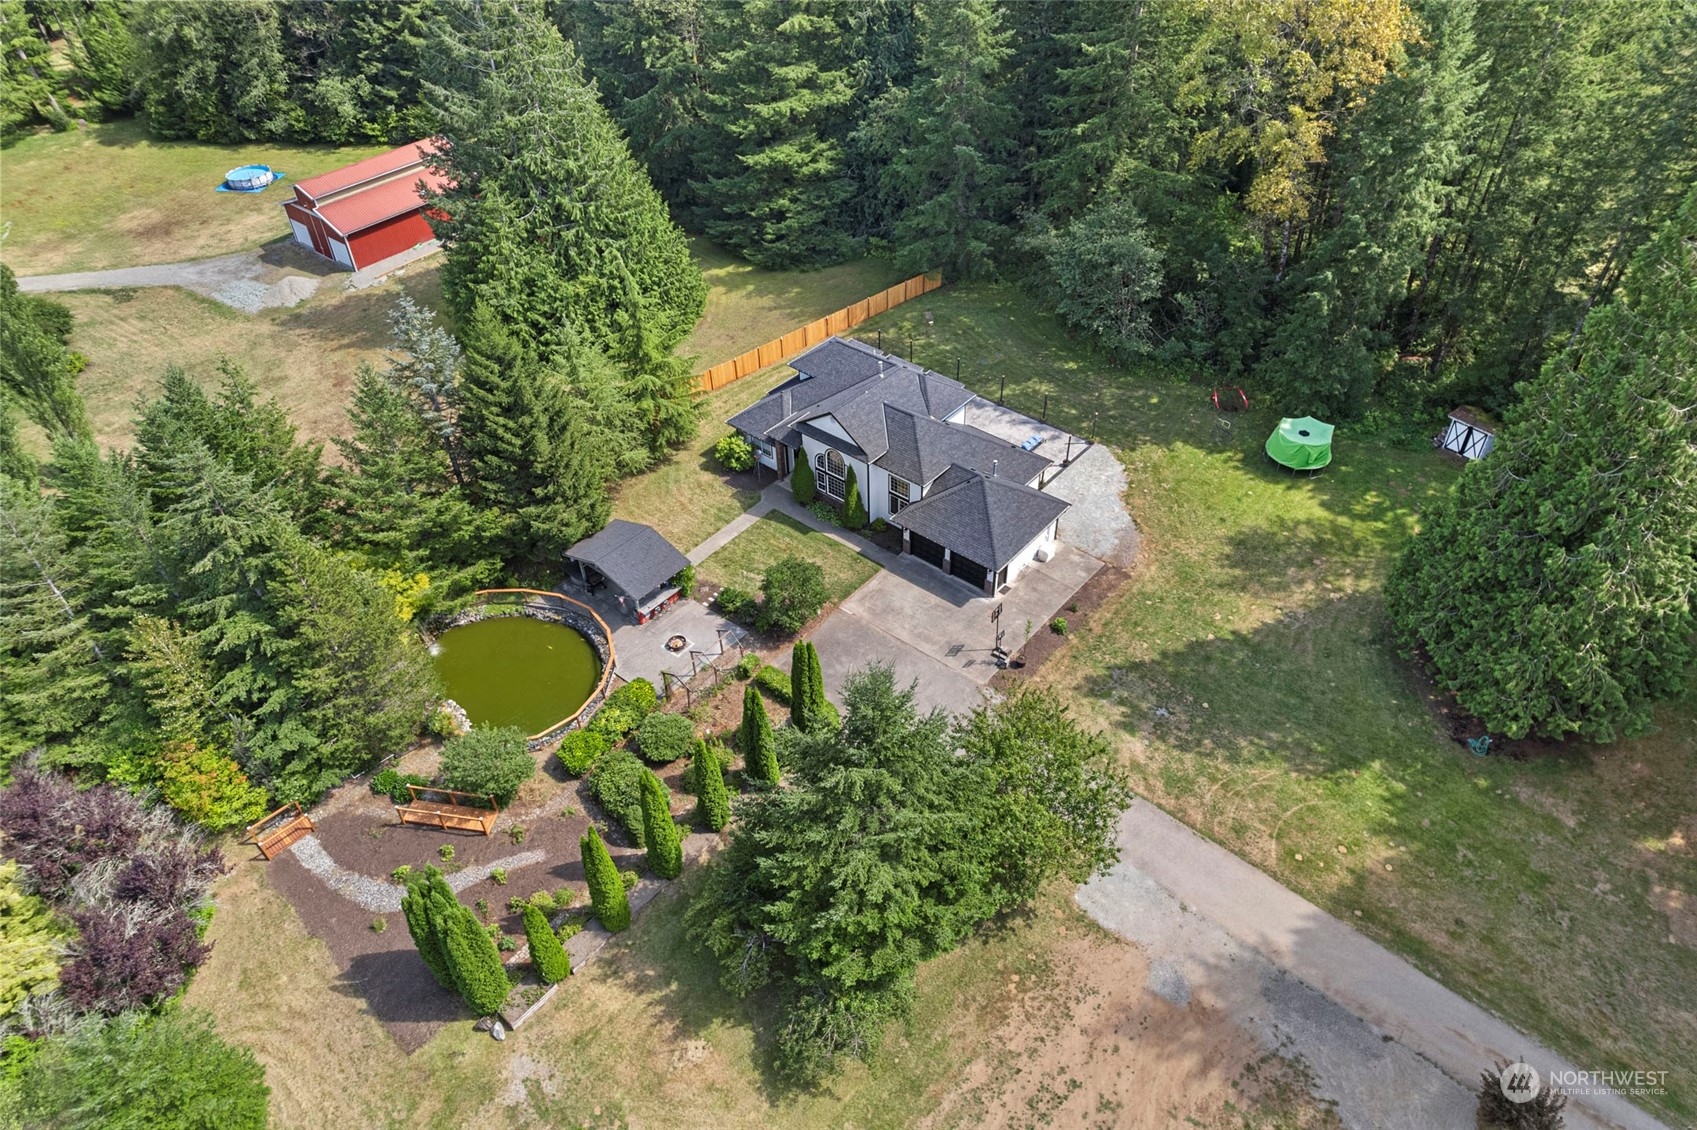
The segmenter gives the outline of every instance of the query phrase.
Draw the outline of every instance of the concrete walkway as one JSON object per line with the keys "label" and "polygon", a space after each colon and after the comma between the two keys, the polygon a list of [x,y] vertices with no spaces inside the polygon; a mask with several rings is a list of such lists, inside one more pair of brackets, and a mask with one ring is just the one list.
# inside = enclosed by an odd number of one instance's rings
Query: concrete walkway
{"label": "concrete walkway", "polygon": [[[1267,875],[1140,799],[1121,817],[1119,864],[1079,889],[1076,902],[1099,923],[1143,947],[1151,963],[1150,990],[1184,1006],[1193,1000],[1228,1012],[1280,1054],[1299,1056],[1314,1070],[1320,1096],[1335,1102],[1345,1126],[1373,1130],[1471,1128],[1478,1075],[1495,1061],[1525,1058],[1546,1080],[1552,1070],[1600,1069],[1603,1064],[1572,1065],[1292,892]],[[1565,1114],[1570,1129],[1666,1130],[1663,1124],[1619,1095],[1574,1095]]]}

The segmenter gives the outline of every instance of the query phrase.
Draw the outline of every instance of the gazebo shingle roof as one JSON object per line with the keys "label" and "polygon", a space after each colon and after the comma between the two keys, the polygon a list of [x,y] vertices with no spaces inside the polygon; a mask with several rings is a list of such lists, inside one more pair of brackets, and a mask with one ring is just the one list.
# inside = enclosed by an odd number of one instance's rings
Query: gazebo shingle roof
{"label": "gazebo shingle roof", "polygon": [[598,571],[610,582],[633,599],[640,600],[658,589],[689,564],[688,559],[652,527],[615,518],[601,531],[575,544],[566,551],[567,559],[580,562]]}

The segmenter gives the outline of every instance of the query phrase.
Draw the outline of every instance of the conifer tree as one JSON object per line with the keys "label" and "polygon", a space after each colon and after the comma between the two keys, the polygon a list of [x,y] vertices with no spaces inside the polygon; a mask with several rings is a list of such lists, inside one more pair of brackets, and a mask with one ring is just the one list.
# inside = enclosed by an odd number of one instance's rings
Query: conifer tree
{"label": "conifer tree", "polygon": [[402,903],[402,911],[420,956],[442,988],[454,990],[456,986],[449,965],[442,929],[433,912],[438,900],[445,895],[451,902],[452,894],[438,868],[428,865],[423,872],[410,873]]}
{"label": "conifer tree", "polygon": [[681,874],[683,860],[681,834],[671,814],[669,791],[665,785],[651,769],[644,768],[640,781],[642,815],[648,867],[658,878],[671,879]]}
{"label": "conifer tree", "polygon": [[531,959],[539,977],[544,984],[554,984],[565,979],[571,972],[569,956],[542,911],[534,905],[526,904],[522,916]]}
{"label": "conifer tree", "polygon": [[805,458],[797,458],[791,474],[791,487],[797,502],[804,506],[810,505],[814,500],[817,488],[815,475]]}
{"label": "conifer tree", "polygon": [[940,268],[951,282],[991,274],[992,258],[1018,193],[1009,176],[1014,116],[1000,84],[1000,72],[1011,53],[997,6],[990,0],[924,0],[916,5],[919,48],[918,77],[904,97],[901,128],[906,142],[897,151],[889,174],[908,203],[894,230],[902,270],[925,271]]}
{"label": "conifer tree", "polygon": [[156,136],[226,142],[274,138],[286,132],[289,113],[287,74],[277,4],[269,0],[231,0],[227,3],[142,5],[130,23],[135,38],[137,74],[149,127]]}
{"label": "conifer tree", "polygon": [[694,375],[688,360],[670,351],[652,331],[654,320],[645,310],[645,302],[631,275],[615,255],[609,259],[625,278],[623,302],[617,316],[622,331],[617,357],[630,376],[625,389],[641,426],[645,429],[652,452],[658,456],[669,448],[680,446],[696,434],[698,418]]}
{"label": "conifer tree", "polygon": [[511,984],[494,941],[472,911],[451,898],[435,898],[435,913],[443,923],[444,946],[455,985],[470,1008],[478,1016],[491,1016],[499,1011],[511,989]]}
{"label": "conifer tree", "polygon": [[592,345],[616,353],[625,280],[613,256],[620,256],[641,297],[639,308],[655,350],[668,351],[690,331],[705,305],[706,285],[687,243],[587,80],[574,50],[547,19],[543,7],[516,0],[473,0],[434,9],[427,97],[442,123],[441,148],[432,161],[453,183],[439,195],[441,217],[431,221],[445,245],[444,290],[462,319],[480,304],[535,343],[545,342],[562,322],[577,328]]}
{"label": "conifer tree", "polygon": [[809,710],[812,704],[811,677],[808,657],[813,645],[808,641],[800,640],[792,647],[792,661],[790,675],[791,696],[790,701],[791,722],[799,731],[808,732],[813,728]]}
{"label": "conifer tree", "polygon": [[631,914],[627,893],[618,870],[596,828],[592,825],[580,841],[581,856],[594,914],[605,928],[614,933],[621,932],[629,926]]}
{"label": "conifer tree", "polygon": [[1405,643],[1422,648],[1446,688],[1491,730],[1514,738],[1533,732],[1557,739],[1571,733],[1600,742],[1641,733],[1650,723],[1653,703],[1681,692],[1697,657],[1697,421],[1691,409],[1697,394],[1697,191],[1692,191],[1676,217],[1635,258],[1616,300],[1590,313],[1574,346],[1546,365],[1502,430],[1493,454],[1468,466],[1453,491],[1435,506],[1395,567],[1387,585],[1387,607]]}
{"label": "conifer tree", "polygon": [[844,505],[844,527],[853,530],[863,529],[867,522],[867,515],[854,467],[851,465],[847,470]]}
{"label": "conifer tree", "polygon": [[52,437],[88,438],[91,432],[84,403],[75,386],[75,378],[87,364],[86,359],[66,348],[71,318],[68,309],[45,298],[20,293],[11,267],[0,263],[0,398],[13,397],[32,420]]}
{"label": "conifer tree", "polygon": [[721,831],[730,820],[730,797],[723,778],[724,767],[719,750],[700,738],[696,746],[693,769],[698,799],[697,815],[711,831]]}
{"label": "conifer tree", "polygon": [[776,755],[775,737],[760,691],[751,684],[745,690],[742,719],[739,734],[739,742],[744,758],[745,775],[753,781],[773,786],[779,784],[780,770]]}
{"label": "conifer tree", "polygon": [[543,364],[533,347],[481,305],[473,310],[460,330],[465,356],[461,370],[459,424],[475,495],[480,502],[507,515],[512,523],[507,542],[508,554],[552,561],[561,550],[604,526],[611,510],[606,487],[612,463],[581,403],[573,395],[566,381]]}
{"label": "conifer tree", "polygon": [[701,193],[718,218],[707,223],[708,234],[758,266],[777,268],[819,265],[840,260],[852,247],[844,226],[844,208],[854,185],[844,169],[842,139],[849,125],[846,112],[855,92],[846,33],[838,6],[818,0],[753,0],[740,6],[716,6],[709,118],[720,141],[719,158]]}

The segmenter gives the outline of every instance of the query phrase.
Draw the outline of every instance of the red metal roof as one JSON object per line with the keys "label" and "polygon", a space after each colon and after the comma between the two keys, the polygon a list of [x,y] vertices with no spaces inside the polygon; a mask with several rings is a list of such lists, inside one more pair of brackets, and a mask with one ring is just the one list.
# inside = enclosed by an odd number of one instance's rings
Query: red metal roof
{"label": "red metal roof", "polygon": [[371,157],[336,170],[295,182],[294,186],[315,200],[366,181],[384,176],[420,162],[425,155],[436,152],[434,140],[426,139],[421,141],[404,144],[386,153]]}
{"label": "red metal roof", "polygon": [[431,190],[440,190],[447,182],[447,178],[429,169],[420,169],[416,174],[403,176],[368,189],[352,192],[345,196],[321,205],[316,209],[317,213],[338,232],[347,236],[393,217],[420,208],[423,203],[417,187],[421,179]]}

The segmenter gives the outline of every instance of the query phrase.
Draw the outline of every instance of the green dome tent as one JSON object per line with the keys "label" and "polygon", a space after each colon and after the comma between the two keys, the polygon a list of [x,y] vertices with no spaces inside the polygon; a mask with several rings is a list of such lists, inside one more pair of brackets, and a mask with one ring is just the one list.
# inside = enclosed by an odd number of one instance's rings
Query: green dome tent
{"label": "green dome tent", "polygon": [[1310,417],[1283,419],[1266,441],[1265,450],[1270,459],[1290,469],[1314,471],[1326,466],[1332,460],[1331,441],[1334,431],[1334,426]]}

